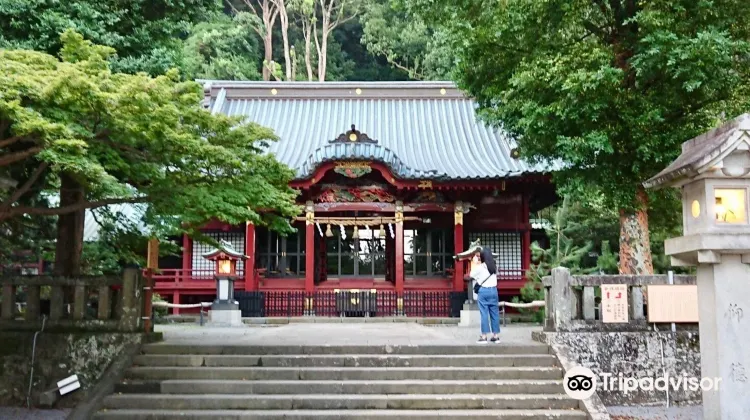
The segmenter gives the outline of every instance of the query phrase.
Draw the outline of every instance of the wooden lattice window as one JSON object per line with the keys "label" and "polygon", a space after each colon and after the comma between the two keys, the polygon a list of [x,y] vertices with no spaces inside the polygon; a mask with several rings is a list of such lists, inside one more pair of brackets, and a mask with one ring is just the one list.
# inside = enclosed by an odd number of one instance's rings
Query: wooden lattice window
{"label": "wooden lattice window", "polygon": [[[216,248],[212,245],[194,240],[192,250],[192,263],[193,277],[212,277],[215,271],[215,263],[202,257],[203,254]],[[241,252],[245,251],[245,231],[231,231],[213,230],[202,232],[207,236],[215,240],[224,240],[232,244],[235,250]],[[237,272],[240,276],[244,271],[244,261],[237,261]]]}
{"label": "wooden lattice window", "polygon": [[496,260],[499,273],[502,277],[520,277],[523,273],[522,248],[522,236],[520,232],[496,231],[488,232],[469,232],[468,237],[469,243],[479,238],[483,247],[490,247],[494,253],[499,255]]}

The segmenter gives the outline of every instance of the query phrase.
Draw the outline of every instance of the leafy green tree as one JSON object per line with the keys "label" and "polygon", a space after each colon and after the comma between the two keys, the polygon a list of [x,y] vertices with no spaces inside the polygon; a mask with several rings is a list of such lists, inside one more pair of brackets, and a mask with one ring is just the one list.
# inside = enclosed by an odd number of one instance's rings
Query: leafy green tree
{"label": "leafy green tree", "polygon": [[[0,179],[20,173],[13,188],[0,191],[0,224],[26,216],[58,216],[55,268],[59,274],[74,275],[80,272],[84,211],[121,203],[148,203],[144,218],[159,237],[180,232],[196,233],[201,225],[214,218],[233,224],[251,222],[283,231],[291,230],[288,221],[300,210],[294,203],[296,192],[287,186],[294,172],[265,153],[265,145],[276,138],[271,130],[236,118],[212,114],[203,108],[203,89],[198,83],[180,81],[176,70],[155,78],[142,74],[132,75],[111,73],[106,59],[115,51],[108,47],[94,45],[72,30],[63,34],[62,61],[44,53],[24,50],[0,50],[0,134]],[[25,196],[36,191],[59,196],[59,204],[51,206],[22,202]]]}
{"label": "leafy green tree", "polygon": [[363,26],[363,33],[361,41],[373,55],[384,57],[393,66],[408,73],[410,78],[421,80],[448,80],[455,65],[455,56],[452,52],[447,33],[439,27],[434,28],[414,14],[408,12],[400,3],[389,0],[373,0],[366,3],[363,15],[359,18]]}
{"label": "leafy green tree", "polygon": [[597,258],[596,268],[600,273],[607,274],[618,274],[618,255],[612,252],[610,246],[609,241],[603,241],[601,245],[601,252]]}
{"label": "leafy green tree", "polygon": [[153,75],[161,74],[180,64],[181,39],[193,23],[205,20],[209,13],[221,10],[221,0],[186,0],[182,1],[162,0],[145,1],[139,0],[111,1],[84,0],[68,1],[36,0],[13,0],[0,2],[0,48],[43,51],[56,56],[63,45],[60,40],[60,33],[72,28],[94,43],[113,47],[118,53],[110,55],[113,71],[133,73],[143,70]]}
{"label": "leafy green tree", "polygon": [[255,29],[258,18],[253,13],[240,12],[232,17],[224,15],[217,15],[211,21],[200,23],[193,28],[183,47],[184,64],[182,69],[188,79],[250,80],[262,80],[260,69],[262,62],[259,50],[258,37]]}
{"label": "leafy green tree", "polygon": [[543,277],[550,275],[552,269],[556,267],[566,267],[574,274],[586,274],[592,272],[596,268],[587,268],[582,266],[582,259],[592,250],[593,244],[589,241],[580,246],[570,237],[577,234],[582,230],[582,225],[570,219],[570,201],[566,196],[561,206],[557,209],[552,223],[545,230],[551,246],[547,249],[542,248],[537,242],[532,243],[532,266],[527,276],[531,282],[540,283]]}
{"label": "leafy green tree", "polygon": [[658,172],[680,153],[680,143],[714,126],[723,116],[734,116],[748,103],[746,95],[750,72],[749,58],[750,20],[738,17],[750,15],[750,2],[743,0],[716,0],[712,1],[670,0],[639,1],[631,0],[512,0],[490,3],[478,0],[407,0],[407,4],[431,22],[442,25],[450,33],[459,62],[456,74],[459,84],[478,100],[482,115],[490,122],[499,124],[518,140],[521,155],[533,162],[560,160],[568,166],[555,174],[555,181],[566,194],[595,186],[604,193],[607,205],[618,210],[620,224],[619,271],[628,274],[653,273],[648,224],[648,206],[664,197],[644,191],[641,183]]}

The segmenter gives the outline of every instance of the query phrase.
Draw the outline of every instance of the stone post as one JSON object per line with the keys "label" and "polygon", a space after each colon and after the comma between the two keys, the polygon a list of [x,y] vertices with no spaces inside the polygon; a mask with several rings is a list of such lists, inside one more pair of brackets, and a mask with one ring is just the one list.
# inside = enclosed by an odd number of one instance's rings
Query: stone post
{"label": "stone post", "polygon": [[701,373],[703,378],[722,378],[719,390],[703,390],[704,420],[750,418],[750,347],[750,336],[747,332],[750,328],[750,262],[739,255],[721,255],[721,262],[716,264],[698,264],[697,277],[699,303],[699,323],[701,362]]}
{"label": "stone post", "polygon": [[549,295],[547,300],[550,305],[547,309],[547,315],[551,320],[551,325],[546,325],[544,330],[561,332],[566,330],[571,322],[574,309],[572,291],[570,284],[570,273],[568,269],[563,267],[557,267],[552,270],[550,287],[546,289]]}
{"label": "stone post", "polygon": [[703,420],[750,419],[750,282],[750,225],[749,221],[750,171],[750,114],[745,114],[723,126],[683,143],[682,153],[675,162],[643,184],[647,188],[678,187],[682,194],[682,208],[683,236],[665,241],[665,253],[671,256],[673,266],[696,266],[699,304],[699,321],[702,380],[721,379],[718,388],[706,389],[703,385]]}
{"label": "stone post", "polygon": [[140,269],[130,267],[124,269],[123,276],[123,282],[119,297],[121,301],[121,313],[119,323],[119,329],[122,331],[128,331],[130,332],[140,330],[141,312],[142,305],[141,300],[142,295],[140,292]]}

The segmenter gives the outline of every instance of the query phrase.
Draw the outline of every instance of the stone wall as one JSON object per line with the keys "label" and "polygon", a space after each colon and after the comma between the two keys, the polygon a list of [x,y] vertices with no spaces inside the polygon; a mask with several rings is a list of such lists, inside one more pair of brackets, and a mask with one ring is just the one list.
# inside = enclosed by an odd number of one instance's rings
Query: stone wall
{"label": "stone wall", "polygon": [[[86,398],[87,393],[96,383],[111,363],[123,354],[140,345],[142,338],[141,333],[87,333],[77,332],[62,333],[42,332],[37,336],[31,404],[37,405],[39,395],[43,392],[56,388],[56,382],[77,373],[82,388],[65,396],[57,403],[57,407],[72,407]],[[0,332],[0,406],[18,406],[25,405],[29,385],[34,332]]]}
{"label": "stone wall", "polygon": [[668,397],[666,392],[657,390],[645,391],[639,390],[626,394],[622,392],[604,389],[601,379],[601,373],[609,373],[616,377],[621,373],[624,377],[643,378],[658,378],[667,375],[676,379],[683,377],[701,378],[700,357],[700,344],[697,332],[679,331],[675,333],[667,332],[567,332],[557,333],[549,332],[535,333],[534,339],[550,344],[558,357],[565,358],[574,365],[587,367],[600,377],[597,379],[598,395],[606,406],[635,405],[664,405],[669,399],[670,405],[699,403],[701,399],[701,390],[681,389],[677,391],[670,389]]}

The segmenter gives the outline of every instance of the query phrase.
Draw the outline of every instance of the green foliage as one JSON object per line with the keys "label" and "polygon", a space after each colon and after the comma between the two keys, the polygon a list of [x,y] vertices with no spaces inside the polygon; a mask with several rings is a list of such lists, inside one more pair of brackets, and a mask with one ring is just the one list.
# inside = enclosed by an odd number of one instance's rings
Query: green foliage
{"label": "green foliage", "polygon": [[[521,293],[520,298],[518,296],[514,296],[512,300],[513,303],[530,303],[536,301],[544,300],[544,290],[541,282],[538,278],[527,282],[520,290]],[[519,308],[519,313],[526,315],[532,315],[533,322],[538,323],[544,322],[545,314],[545,307],[540,308],[532,308],[534,309]]]}
{"label": "green foliage", "polygon": [[64,44],[60,41],[60,34],[69,29],[73,29],[95,43],[112,47],[117,51],[117,55],[111,57],[113,70],[131,73],[143,71],[153,75],[160,74],[180,64],[180,39],[189,28],[191,23],[202,21],[209,13],[221,10],[221,2],[217,0],[157,0],[153,1],[135,0],[121,2],[88,0],[66,1],[31,0],[0,1],[0,48],[43,51],[56,56]]}
{"label": "green foliage", "polygon": [[[34,167],[46,176],[45,181],[30,175],[18,180],[17,188],[0,192],[0,222],[27,215],[51,215],[120,203],[149,203],[143,217],[158,238],[183,231],[194,233],[201,225],[214,218],[232,224],[251,222],[283,231],[290,231],[289,221],[300,210],[294,203],[296,192],[287,186],[294,173],[265,152],[265,146],[276,138],[271,130],[236,118],[212,114],[203,108],[203,88],[195,82],[181,82],[176,70],[155,78],[142,74],[132,75],[112,73],[106,60],[113,50],[92,44],[73,31],[66,31],[62,37],[64,62],[38,51],[0,50],[0,129],[0,141],[9,144],[0,155],[0,177],[8,177],[18,167]],[[18,205],[17,197],[29,191],[58,193],[61,172],[71,176],[83,188],[85,201],[64,209],[32,205]]]}
{"label": "green foliage", "polygon": [[554,177],[558,184],[569,189],[581,190],[593,185],[606,192],[605,201],[612,208],[633,209],[636,204],[634,197],[642,182],[662,169],[680,153],[680,143],[716,125],[723,115],[737,115],[748,103],[745,95],[750,77],[749,55],[750,21],[736,18],[750,14],[750,2],[743,0],[700,1],[686,0],[663,0],[643,2],[573,0],[513,0],[489,4],[474,0],[409,0],[407,4],[431,21],[441,24],[450,34],[459,62],[456,73],[459,85],[478,100],[482,114],[489,122],[499,124],[518,140],[521,156],[536,162],[558,159],[570,165]]}
{"label": "green foliage", "polygon": [[254,28],[258,25],[258,17],[252,13],[240,12],[230,18],[225,15],[218,15],[208,22],[200,23],[193,28],[183,47],[184,64],[183,69],[187,79],[251,80],[261,80],[260,66],[261,64],[257,33]]}
{"label": "green foliage", "polygon": [[601,252],[597,258],[596,267],[600,273],[605,274],[618,274],[618,255],[612,252],[610,248],[609,241],[603,241],[601,245]]}
{"label": "green foliage", "polygon": [[566,267],[574,274],[586,274],[592,272],[593,268],[585,268],[582,264],[583,258],[589,253],[593,246],[591,242],[587,241],[582,245],[576,244],[571,236],[578,234],[582,230],[582,225],[570,219],[570,200],[566,197],[561,205],[557,210],[550,226],[545,230],[550,242],[550,246],[547,250],[539,246],[538,242],[532,243],[532,266],[527,276],[532,282],[539,283],[544,276],[550,275],[552,269],[556,267]]}
{"label": "green foliage", "polygon": [[367,3],[364,7],[364,12],[360,17],[363,27],[361,42],[365,45],[370,53],[384,57],[392,66],[407,72],[412,79],[431,80],[447,80],[456,63],[448,41],[448,35],[440,28],[432,27],[418,16],[405,10],[403,6],[394,1],[388,0],[374,0]]}

